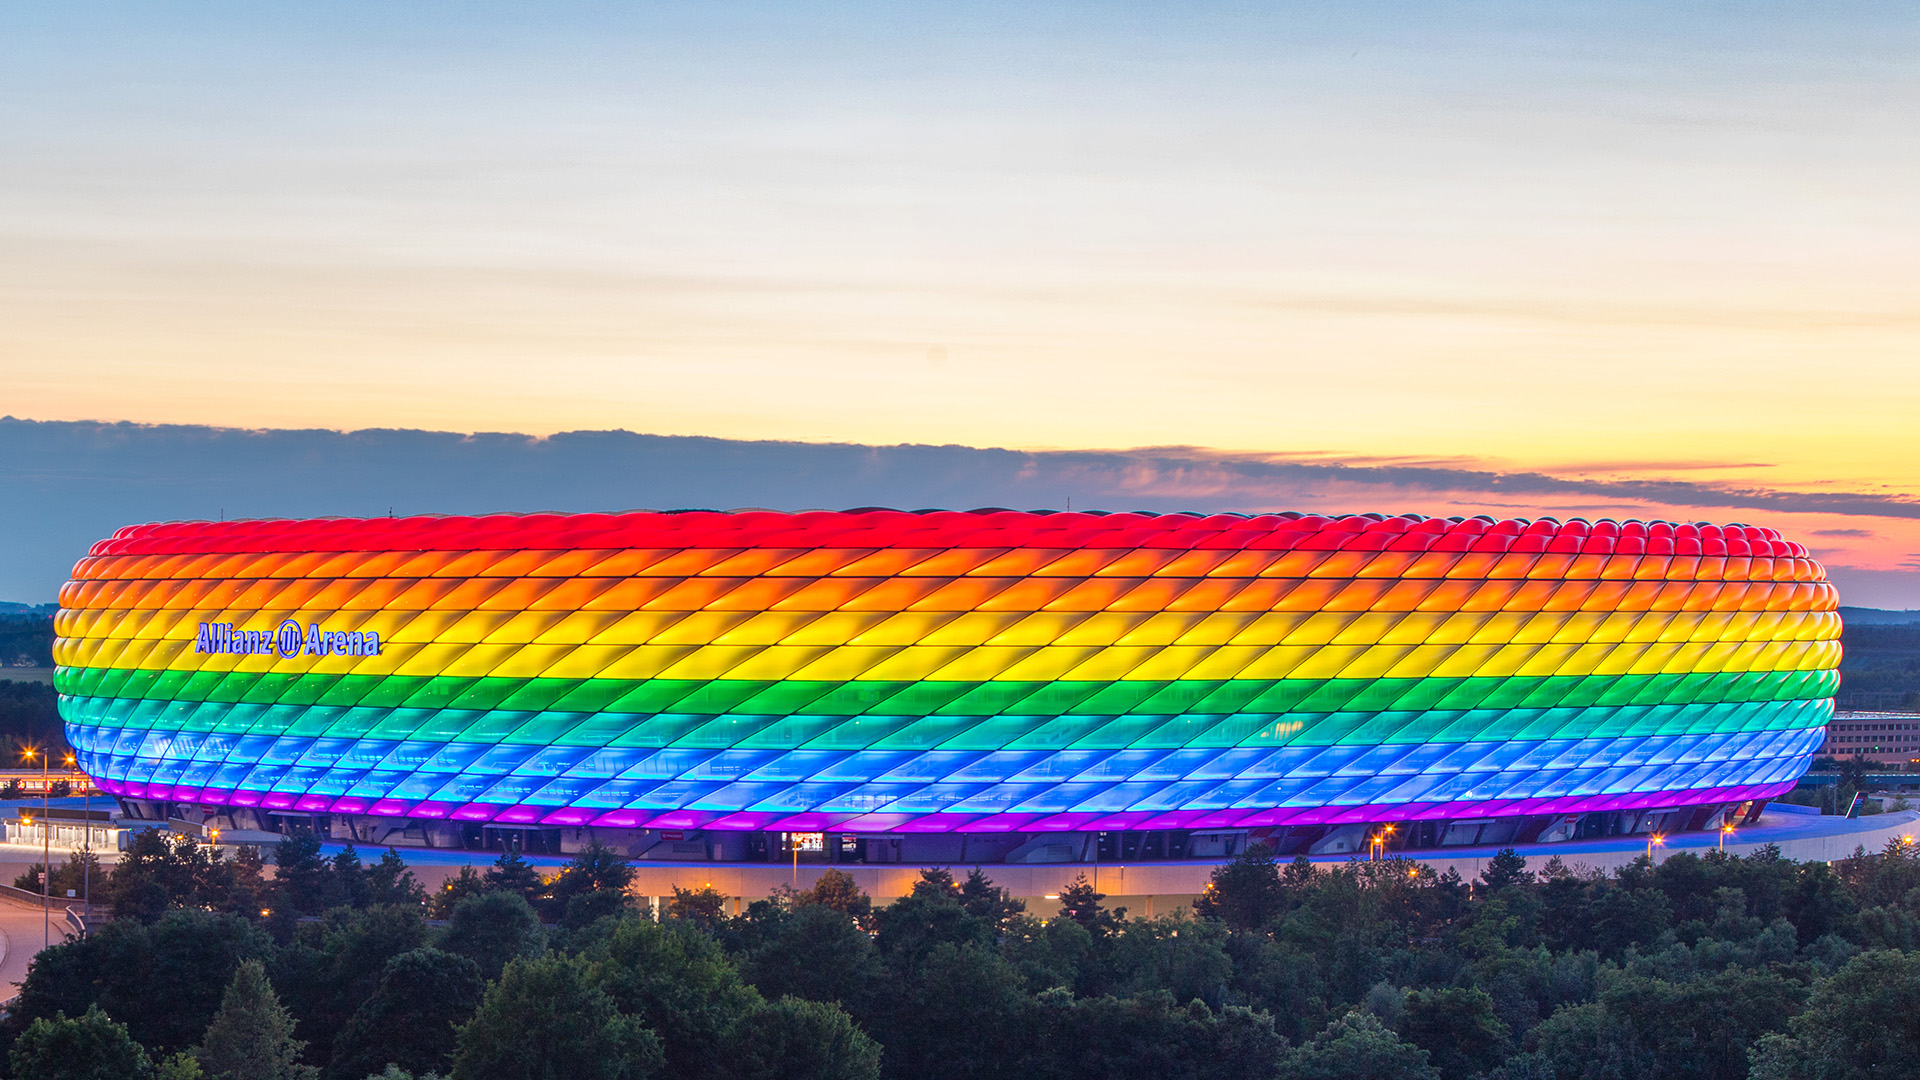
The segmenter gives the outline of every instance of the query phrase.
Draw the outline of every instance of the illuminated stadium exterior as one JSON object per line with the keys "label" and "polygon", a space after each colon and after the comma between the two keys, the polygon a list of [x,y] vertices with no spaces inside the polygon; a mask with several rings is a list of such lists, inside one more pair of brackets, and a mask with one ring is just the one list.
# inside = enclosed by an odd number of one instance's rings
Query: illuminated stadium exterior
{"label": "illuminated stadium exterior", "polygon": [[830,834],[841,857],[897,861],[971,840],[971,861],[1201,854],[1197,836],[1267,835],[1284,851],[1351,851],[1395,822],[1393,846],[1542,841],[1650,828],[1697,828],[1790,789],[1822,742],[1840,660],[1835,591],[1804,547],[1752,526],[1424,517],[863,511],[788,513],[756,511],[158,523],[122,529],[76,565],[57,620],[60,706],[82,767],[140,817],[199,810],[244,828],[311,823],[361,841],[483,847],[508,830],[554,848],[600,838],[636,855],[754,859],[795,833]]}

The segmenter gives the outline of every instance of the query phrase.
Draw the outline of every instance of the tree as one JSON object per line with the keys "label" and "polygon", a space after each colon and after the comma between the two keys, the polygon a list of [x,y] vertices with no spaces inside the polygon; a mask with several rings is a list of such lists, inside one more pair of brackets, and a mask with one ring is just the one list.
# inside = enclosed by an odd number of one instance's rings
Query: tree
{"label": "tree", "polygon": [[714,1052],[737,1022],[764,1002],[760,994],[746,983],[719,943],[690,923],[679,921],[655,922],[629,917],[601,922],[581,938],[581,956],[595,964],[599,986],[623,1014],[634,1016],[658,1037],[670,1071],[677,1077],[700,1077],[714,1068]]}
{"label": "tree", "polygon": [[948,895],[957,898],[960,894],[960,887],[947,867],[931,867],[923,870],[911,889],[912,893],[917,895],[936,894]]}
{"label": "tree", "polygon": [[248,914],[256,909],[261,886],[258,854],[248,847],[231,860],[222,852],[187,837],[148,828],[136,834],[132,845],[104,878],[94,877],[99,899],[112,907],[115,917],[153,922],[175,908],[196,908]]}
{"label": "tree", "polygon": [[[75,898],[84,898],[89,887],[104,887],[108,878],[93,853],[72,852],[65,863],[54,867],[50,888],[52,897],[63,898],[71,889]],[[34,892],[42,891],[40,875],[45,869],[44,864],[35,862],[13,882],[15,887]]]}
{"label": "tree", "polygon": [[546,885],[536,870],[515,850],[507,850],[501,855],[483,877],[486,889],[516,892],[530,902],[545,892]]}
{"label": "tree", "polygon": [[1126,908],[1107,910],[1100,904],[1107,896],[1096,891],[1082,873],[1061,892],[1062,915],[1079,923],[1097,938],[1111,933],[1125,921]]}
{"label": "tree", "polygon": [[499,981],[489,988],[472,1020],[458,1029],[452,1080],[644,1080],[660,1071],[663,1057],[658,1039],[636,1019],[619,1013],[610,997],[594,985],[590,961],[550,956],[510,962]]}
{"label": "tree", "polygon": [[554,916],[571,928],[583,927],[602,917],[617,914],[629,906],[630,900],[626,892],[634,872],[626,857],[593,839],[562,871],[551,884],[549,906]]}
{"label": "tree", "polygon": [[1648,1080],[1746,1080],[1749,1072],[1747,1049],[1760,1035],[1787,1027],[1790,1017],[1801,1010],[1806,997],[1805,986],[1774,971],[1761,971],[1735,965],[1708,975],[1659,979],[1631,972],[1606,981],[1596,999],[1634,1047],[1641,1048],[1640,1058],[1656,1063],[1637,1075]]}
{"label": "tree", "polygon": [[632,881],[634,870],[627,858],[614,849],[601,843],[596,838],[576,854],[556,879],[553,886],[556,896],[566,895],[571,892],[601,890],[624,892]]}
{"label": "tree", "polygon": [[1845,884],[1827,863],[1815,861],[1799,864],[1794,870],[1791,882],[1784,898],[1785,916],[1795,925],[1801,945],[1811,944],[1827,934],[1844,933],[1850,931],[1857,904]]}
{"label": "tree", "polygon": [[320,854],[320,840],[311,831],[299,830],[285,835],[275,848],[274,859],[276,867],[275,888],[279,898],[275,906],[284,906],[299,914],[318,915],[327,905],[327,888],[330,865]]}
{"label": "tree", "polygon": [[1062,1080],[1209,1080],[1216,1077],[1270,1077],[1287,1043],[1275,1032],[1271,1018],[1235,1006],[1218,1015],[1199,1001],[1180,1006],[1165,990],[1132,998],[1099,997],[1076,999],[1061,989],[1044,992],[1039,999],[1039,1032],[1028,1052],[1034,1066],[1021,1070]]}
{"label": "tree", "polygon": [[301,1033],[316,1047],[331,1047],[358,1007],[373,995],[390,960],[425,945],[427,930],[419,905],[370,907],[360,911],[342,907],[329,910],[319,923],[301,925],[299,937],[275,956],[274,978],[301,1025]]}
{"label": "tree", "polygon": [[1592,1080],[1636,1080],[1654,1075],[1659,1064],[1648,1049],[1636,1041],[1624,1022],[1598,1003],[1591,1002],[1561,1007],[1527,1036],[1536,1049],[1510,1058],[1493,1076],[1501,1080],[1550,1080],[1563,1076]]}
{"label": "tree", "polygon": [[1671,904],[1660,890],[1634,886],[1624,877],[1618,882],[1598,886],[1597,894],[1586,911],[1585,939],[1580,943],[1596,949],[1604,959],[1618,958],[1629,946],[1644,946],[1656,940],[1669,926],[1671,919]]}
{"label": "tree", "polygon": [[836,1004],[784,997],[756,1008],[735,1024],[719,1051],[724,1060],[721,1074],[733,1080],[878,1080],[882,1048],[856,1026],[850,1016]]}
{"label": "tree", "polygon": [[859,1014],[864,1012],[882,974],[873,940],[850,916],[824,905],[812,904],[785,913],[770,905],[755,905],[766,910],[768,916],[754,928],[757,932],[741,960],[743,976],[768,998],[788,996],[817,1001],[837,1001]]}
{"label": "tree", "polygon": [[[1221,924],[1197,920],[1178,908],[1173,914],[1161,918],[1130,921],[1124,934],[1111,935],[1083,975],[1078,991],[1082,996],[1105,993],[1118,997],[1141,997],[1160,992],[1170,992],[1176,1002],[1202,1001],[1217,1009],[1226,1003],[1226,988],[1232,973],[1232,961],[1221,945],[1229,934]],[[1078,927],[1072,920],[1055,920]]]}
{"label": "tree", "polygon": [[1486,991],[1476,988],[1447,987],[1413,991],[1407,995],[1398,1033],[1408,1041],[1429,1052],[1431,1063],[1444,1080],[1464,1080],[1498,1066],[1512,1049],[1510,1028],[1497,1016],[1494,1000]]}
{"label": "tree", "polygon": [[375,905],[423,904],[426,898],[424,891],[402,857],[390,846],[382,855],[380,860],[366,871],[368,904]]}
{"label": "tree", "polygon": [[811,888],[792,894],[795,905],[817,905],[849,916],[857,921],[867,920],[872,910],[872,902],[851,875],[830,867],[815,882]]}
{"label": "tree", "polygon": [[206,1075],[197,1058],[190,1053],[183,1052],[171,1056],[155,1065],[153,1074],[154,1080],[207,1080]]}
{"label": "tree", "polygon": [[979,866],[975,866],[959,886],[959,898],[963,907],[970,915],[986,919],[998,927],[1004,927],[1008,922],[1024,913],[1026,909],[1025,903],[1013,897],[1009,890],[994,885]]}
{"label": "tree", "polygon": [[1033,1053],[1037,1029],[1035,1000],[1026,990],[1019,973],[989,946],[940,942],[933,944],[909,970],[895,967],[867,1026],[884,1048],[883,1068],[887,1076],[901,1080],[970,1080],[1009,1073]]}
{"label": "tree", "polygon": [[1531,884],[1534,876],[1526,869],[1526,860],[1509,846],[1497,852],[1482,872],[1479,879],[1488,891],[1494,893],[1513,886]]}
{"label": "tree", "polygon": [[455,1026],[469,1019],[479,1005],[485,986],[480,969],[470,958],[424,947],[389,960],[376,991],[360,1004],[335,1041],[327,1074],[330,1080],[358,1080],[391,1064],[419,1073],[447,1068],[455,1047]]}
{"label": "tree", "polygon": [[1283,888],[1273,846],[1263,840],[1248,846],[1230,862],[1215,868],[1203,893],[1193,901],[1193,907],[1201,917],[1222,920],[1230,927],[1243,930],[1261,927],[1286,912],[1288,891]]}
{"label": "tree", "polygon": [[1402,1042],[1373,1015],[1355,1010],[1336,1020],[1307,1043],[1289,1052],[1282,1061],[1281,1074],[1291,1080],[1438,1080],[1439,1075],[1429,1063],[1428,1051]]}
{"label": "tree", "polygon": [[452,907],[448,928],[440,944],[443,949],[473,959],[485,980],[497,979],[509,961],[530,956],[538,952],[541,944],[541,927],[537,914],[520,893],[509,891],[489,891],[466,897]]}
{"label": "tree", "polygon": [[1011,921],[1002,933],[999,948],[1000,953],[1018,972],[1029,990],[1035,994],[1054,988],[1072,989],[1091,979],[1088,969],[1094,951],[1092,936],[1079,924],[1071,920],[1058,918],[1045,921],[1022,915]]}
{"label": "tree", "polygon": [[69,1019],[64,1013],[34,1020],[12,1047],[9,1058],[15,1080],[146,1080],[153,1076],[153,1066],[145,1050],[130,1037],[125,1026],[113,1021],[95,1005],[78,1018]]}
{"label": "tree", "polygon": [[36,956],[4,1023],[16,1034],[35,1019],[80,1015],[94,1004],[128,1027],[131,1037],[156,1053],[185,1049],[198,1041],[221,1003],[226,988],[242,961],[267,958],[272,943],[257,927],[240,917],[193,910],[172,911],[150,926],[133,919],[110,921],[83,939],[57,944]]}
{"label": "tree", "polygon": [[712,928],[724,915],[725,902],[729,898],[709,885],[696,890],[686,890],[674,884],[667,911],[668,917],[686,921],[703,928]]}
{"label": "tree", "polygon": [[942,944],[991,946],[998,935],[998,928],[988,919],[968,913],[951,878],[942,871],[926,871],[907,896],[901,897],[875,913],[878,948],[896,970],[911,971],[931,949]]}
{"label": "tree", "polygon": [[429,900],[429,916],[438,919],[447,919],[461,900],[486,891],[484,880],[469,864],[462,867],[457,875],[444,881],[439,889],[434,892]]}
{"label": "tree", "polygon": [[315,1080],[319,1071],[298,1061],[306,1043],[293,1037],[294,1020],[278,1000],[260,961],[249,960],[239,965],[220,1008],[209,1025],[197,1056],[213,1080]]}
{"label": "tree", "polygon": [[1867,1080],[1874,1077],[1911,1076],[1920,1057],[1920,954],[1878,950],[1856,955],[1814,990],[1804,1011],[1787,1024],[1791,1035],[1771,1034],[1757,1041],[1751,1073],[1753,1080]]}
{"label": "tree", "polygon": [[1873,764],[1863,753],[1856,752],[1852,756],[1839,760],[1837,781],[1832,789],[1834,801],[1829,813],[1840,815],[1848,813],[1857,794],[1866,786]]}
{"label": "tree", "polygon": [[357,909],[367,907],[372,901],[371,881],[354,845],[349,841],[343,850],[328,860],[328,870],[322,891],[322,908],[349,907]]}

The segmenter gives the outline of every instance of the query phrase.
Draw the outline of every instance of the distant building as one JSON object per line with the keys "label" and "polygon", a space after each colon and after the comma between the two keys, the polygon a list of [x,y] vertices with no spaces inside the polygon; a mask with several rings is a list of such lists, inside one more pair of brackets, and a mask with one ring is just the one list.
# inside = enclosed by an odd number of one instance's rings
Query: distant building
{"label": "distant building", "polygon": [[1871,712],[1843,711],[1835,713],[1819,753],[1839,757],[1851,757],[1857,754],[1877,763],[1888,764],[1920,763],[1920,712]]}

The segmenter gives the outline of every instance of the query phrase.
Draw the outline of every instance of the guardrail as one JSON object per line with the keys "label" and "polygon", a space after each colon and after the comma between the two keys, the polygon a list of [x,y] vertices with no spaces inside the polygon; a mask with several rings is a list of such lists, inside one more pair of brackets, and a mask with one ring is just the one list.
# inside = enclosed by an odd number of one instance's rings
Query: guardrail
{"label": "guardrail", "polygon": [[41,892],[25,889],[10,885],[0,884],[0,899],[31,905],[36,907],[71,906],[78,907],[85,911],[90,905],[78,898],[61,895],[44,896]]}

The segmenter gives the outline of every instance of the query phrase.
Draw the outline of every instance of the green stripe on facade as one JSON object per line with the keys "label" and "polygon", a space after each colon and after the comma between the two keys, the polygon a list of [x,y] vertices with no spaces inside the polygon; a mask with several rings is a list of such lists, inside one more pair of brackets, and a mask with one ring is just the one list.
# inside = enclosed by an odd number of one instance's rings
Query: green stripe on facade
{"label": "green stripe on facade", "polygon": [[1597,676],[1069,682],[1065,681],[903,682],[871,681],[634,680],[510,679],[433,676],[289,675],[269,673],[186,673],[92,668],[60,670],[55,684],[61,693],[73,696],[355,707],[538,711],[784,715],[1001,715],[1241,713],[1496,709],[1829,698],[1839,678],[1833,670]]}

